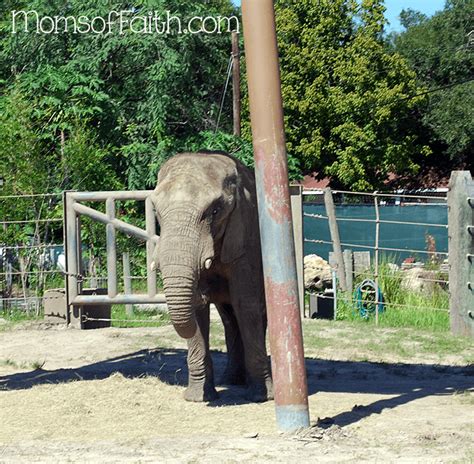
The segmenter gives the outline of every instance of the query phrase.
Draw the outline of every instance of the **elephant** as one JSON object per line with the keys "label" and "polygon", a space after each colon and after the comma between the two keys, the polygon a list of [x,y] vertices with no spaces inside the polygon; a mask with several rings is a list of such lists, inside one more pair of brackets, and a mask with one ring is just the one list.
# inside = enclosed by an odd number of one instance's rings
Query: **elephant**
{"label": "elephant", "polygon": [[270,365],[266,350],[265,337],[267,323],[254,172],[226,152],[206,152],[177,154],[165,162],[159,171],[157,185],[151,196],[160,228],[160,238],[154,256],[152,267],[160,270],[166,299],[172,324],[179,335],[187,340],[188,350],[187,360],[189,377],[184,396],[187,401],[208,402],[217,399],[212,361],[209,348],[210,303],[215,305],[223,322],[227,352],[227,364],[220,383],[226,385],[246,385],[246,398],[251,401],[262,402],[273,398],[273,388]]}

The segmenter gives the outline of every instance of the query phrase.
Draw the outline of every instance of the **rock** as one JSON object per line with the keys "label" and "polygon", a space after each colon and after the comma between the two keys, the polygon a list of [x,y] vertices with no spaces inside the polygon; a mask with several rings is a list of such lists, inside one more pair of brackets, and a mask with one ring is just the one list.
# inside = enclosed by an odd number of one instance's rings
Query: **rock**
{"label": "rock", "polygon": [[331,267],[327,261],[317,255],[313,254],[314,255],[308,255],[304,257],[304,279],[305,289],[320,291],[332,287],[332,272]]}
{"label": "rock", "polygon": [[403,272],[403,278],[401,283],[401,287],[407,291],[411,291],[429,293],[433,293],[436,283],[432,280],[438,280],[439,278],[436,271],[432,271],[421,268],[416,267],[411,269],[410,269]]}
{"label": "rock", "polygon": [[407,259],[402,263],[401,269],[404,270],[409,270],[415,268],[422,268],[424,267],[424,263],[422,262],[415,262],[413,258],[411,260]]}
{"label": "rock", "polygon": [[400,270],[400,268],[397,264],[393,263],[388,263],[387,265],[389,270],[392,272],[396,272]]}

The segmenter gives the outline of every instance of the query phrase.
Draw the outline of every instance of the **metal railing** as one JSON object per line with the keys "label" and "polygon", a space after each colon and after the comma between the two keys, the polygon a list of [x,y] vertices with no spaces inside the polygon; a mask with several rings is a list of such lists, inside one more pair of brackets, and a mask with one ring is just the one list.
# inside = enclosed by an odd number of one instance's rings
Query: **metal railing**
{"label": "metal railing", "polygon": [[[5,258],[7,253],[18,255],[25,253],[40,261],[43,253],[62,246],[57,233],[47,241],[36,239],[27,243],[17,241],[11,242],[2,239],[10,228],[32,225],[36,228],[57,227],[62,218],[37,215],[36,219],[28,219],[17,215],[0,219],[0,284],[17,279],[17,287],[23,283],[23,292],[16,297],[8,293],[1,295],[0,300],[4,303],[26,302],[30,301],[37,305],[43,300],[42,294],[26,289],[25,284],[30,278],[38,279],[65,273],[67,284],[67,301],[70,306],[86,306],[100,304],[137,304],[141,303],[162,304],[166,302],[164,295],[157,293],[157,273],[151,268],[155,247],[159,240],[156,230],[156,222],[154,208],[150,197],[151,191],[133,192],[67,192],[63,195],[66,248],[66,270],[45,268],[40,262],[21,268],[11,266]],[[304,244],[318,244],[331,245],[334,251],[338,248],[370,250],[375,256],[374,267],[363,272],[358,272],[358,276],[372,277],[379,285],[381,252],[404,252],[431,257],[449,258],[449,279],[444,276],[418,276],[417,280],[443,286],[449,283],[451,323],[454,333],[470,334],[474,333],[474,235],[474,183],[468,172],[453,173],[448,196],[406,193],[352,192],[340,190],[332,190],[331,195],[367,197],[366,205],[372,204],[376,218],[338,217],[335,210],[330,214],[312,214],[303,210],[304,198],[311,196],[319,197],[324,194],[324,190],[310,190],[292,186],[292,202],[300,297],[304,315],[304,271],[303,266]],[[87,273],[83,268],[83,250],[81,236],[81,216],[105,225],[105,247],[107,276],[88,276],[96,281],[107,281],[107,293],[102,295],[83,294],[83,285]],[[440,231],[449,227],[449,252],[409,247],[383,246],[383,234],[380,225],[433,228]],[[397,221],[380,218],[384,197],[394,200],[402,198],[420,204],[431,201],[430,205],[446,205],[448,209],[448,223],[404,220]],[[304,221],[332,221],[333,228],[346,223],[374,225],[375,233],[374,243],[361,244],[354,240],[342,241],[333,236],[328,241],[318,237],[304,236]],[[119,290],[117,262],[117,231],[146,242],[146,276],[131,275],[129,263],[123,271],[124,291]],[[117,202],[131,200],[145,202],[145,227],[141,228],[123,221],[116,213]],[[59,194],[34,194],[0,196],[0,201],[52,201]],[[131,290],[131,280],[146,279],[146,293],[133,294]],[[339,257],[332,265],[340,277],[345,270],[342,254],[334,253]],[[91,207],[86,202],[105,203],[105,212]],[[384,301],[387,306],[402,308],[407,305]],[[427,307],[422,309],[447,311],[446,308]],[[404,279],[404,275],[392,275],[392,279]],[[85,246],[99,250],[97,243]],[[353,281],[355,272],[351,269],[348,274]]]}
{"label": "metal railing", "polygon": [[[131,192],[65,192],[65,214],[67,253],[67,300],[69,305],[121,304],[166,303],[164,295],[157,293],[157,271],[151,269],[155,247],[159,240],[156,230],[156,218],[153,204],[150,197],[151,191],[135,191]],[[83,295],[82,290],[82,278],[81,215],[106,225],[107,292],[105,295]],[[134,294],[125,292],[119,293],[117,273],[117,255],[116,234],[117,230],[146,242],[147,292]],[[116,217],[116,203],[123,200],[145,201],[145,213],[146,229],[142,229],[126,222]],[[105,202],[105,213],[99,211],[83,204],[83,202]]]}

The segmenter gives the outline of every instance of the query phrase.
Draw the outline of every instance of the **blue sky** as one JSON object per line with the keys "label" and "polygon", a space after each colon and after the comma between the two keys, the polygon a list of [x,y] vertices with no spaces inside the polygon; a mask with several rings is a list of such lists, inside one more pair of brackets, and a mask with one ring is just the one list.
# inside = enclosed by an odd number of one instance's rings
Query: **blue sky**
{"label": "blue sky", "polygon": [[[387,9],[386,16],[390,23],[387,30],[391,31],[395,30],[398,31],[402,29],[398,20],[399,13],[404,9],[409,8],[420,11],[430,16],[436,12],[443,9],[445,0],[386,0],[385,2]],[[234,4],[240,5],[241,0],[233,0]]]}
{"label": "blue sky", "polygon": [[444,6],[445,0],[386,0],[385,2],[387,9],[386,16],[390,23],[388,27],[389,30],[400,30],[402,29],[398,19],[399,13],[404,9],[409,8],[420,11],[429,16],[433,15],[437,11],[442,10]]}

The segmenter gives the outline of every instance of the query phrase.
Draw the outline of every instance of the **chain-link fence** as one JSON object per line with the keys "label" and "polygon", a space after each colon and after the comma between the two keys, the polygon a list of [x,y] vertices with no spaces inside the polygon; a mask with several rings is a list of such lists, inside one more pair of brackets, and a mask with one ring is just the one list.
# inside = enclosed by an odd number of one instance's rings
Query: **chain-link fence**
{"label": "chain-link fence", "polygon": [[42,304],[42,297],[46,288],[64,287],[65,258],[64,254],[62,216],[62,194],[41,194],[37,195],[12,195],[0,197],[0,309],[16,308],[39,315]]}

